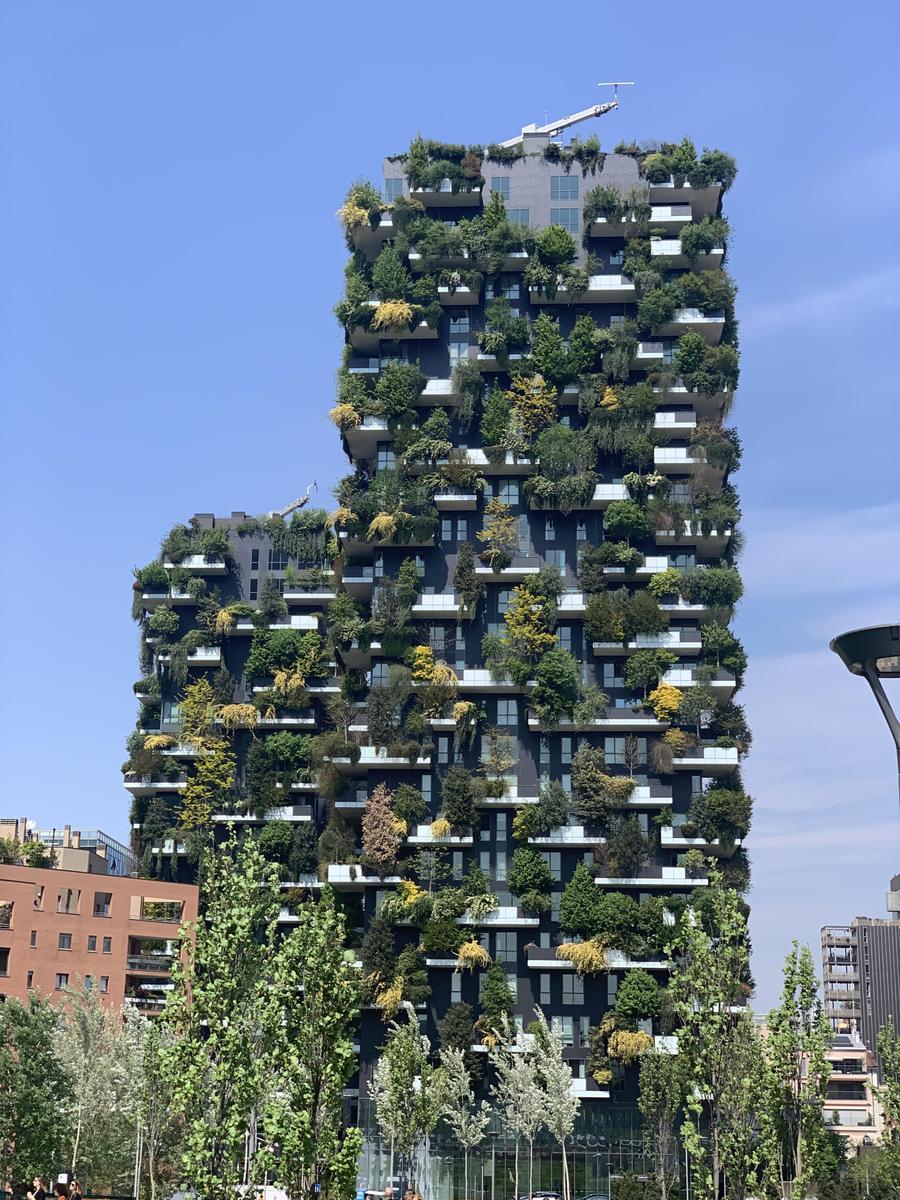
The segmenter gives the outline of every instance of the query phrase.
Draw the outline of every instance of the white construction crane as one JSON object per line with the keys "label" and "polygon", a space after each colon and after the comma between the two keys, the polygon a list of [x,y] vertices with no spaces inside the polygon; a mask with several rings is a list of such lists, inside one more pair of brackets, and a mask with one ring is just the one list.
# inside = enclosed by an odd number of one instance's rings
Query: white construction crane
{"label": "white construction crane", "polygon": [[533,124],[524,127],[519,135],[499,144],[503,147],[513,147],[523,142],[525,134],[545,135],[551,137],[555,137],[571,126],[591,118],[601,116],[617,108],[619,104],[618,97],[618,86],[633,86],[633,81],[616,81],[597,85],[602,87],[614,86],[614,100],[596,105],[556,121],[540,126]]}
{"label": "white construction crane", "polygon": [[317,484],[314,479],[306,490],[305,495],[294,500],[281,509],[269,511],[267,514],[267,518],[285,517],[291,513],[304,507],[309,502],[311,490],[317,490]]}

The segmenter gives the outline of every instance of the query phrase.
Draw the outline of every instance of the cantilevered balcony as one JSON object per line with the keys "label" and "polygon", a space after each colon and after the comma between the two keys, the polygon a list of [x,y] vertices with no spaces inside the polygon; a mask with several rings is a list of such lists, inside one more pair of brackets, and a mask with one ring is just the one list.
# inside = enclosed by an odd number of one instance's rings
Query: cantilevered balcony
{"label": "cantilevered balcony", "polygon": [[427,406],[454,405],[460,396],[455,389],[452,378],[432,378],[427,380],[424,390],[416,401],[417,406]]}
{"label": "cantilevered balcony", "polygon": [[654,386],[653,391],[661,406],[672,404],[692,404],[697,420],[713,420],[720,417],[725,406],[730,403],[733,394],[728,390],[710,394],[699,393],[689,391],[680,380],[676,380],[667,386]]}
{"label": "cantilevered balcony", "polygon": [[672,786],[661,784],[657,780],[648,784],[636,786],[628,800],[628,806],[643,809],[657,809],[671,806],[673,802]]}
{"label": "cantilevered balcony", "polygon": [[427,207],[473,208],[482,206],[482,190],[480,185],[454,191],[450,179],[444,179],[439,188],[411,188],[409,194]]}
{"label": "cantilevered balcony", "polygon": [[[533,473],[536,464],[528,457],[516,455],[512,450],[494,458],[489,457],[482,448],[466,449],[463,462],[478,468],[486,475],[521,475]],[[434,461],[409,463],[408,469],[412,473],[420,474],[432,472],[436,466],[446,465],[448,459],[438,459]]]}
{"label": "cantilevered balcony", "polygon": [[654,889],[687,889],[708,886],[708,878],[704,876],[697,877],[689,876],[684,866],[658,866],[648,865],[641,868],[640,874],[636,876],[623,877],[596,875],[594,881],[598,886],[615,889],[637,889],[642,891]]}
{"label": "cantilevered balcony", "polygon": [[669,437],[684,438],[689,437],[696,427],[697,419],[695,411],[687,408],[671,409],[660,408],[655,412],[653,429],[658,437]]}
{"label": "cantilevered balcony", "polygon": [[550,850],[555,849],[575,849],[579,848],[588,849],[605,843],[606,839],[582,825],[566,825],[553,830],[548,833],[528,838],[528,844],[537,847]]}
{"label": "cantilevered balcony", "polygon": [[[671,176],[666,182],[652,182],[648,185],[651,205],[689,205],[694,220],[700,220],[703,216],[716,215],[721,188],[718,183],[705,187],[694,188],[686,179],[677,185]],[[651,218],[651,227],[657,226],[661,223]]]}
{"label": "cantilevered balcony", "polygon": [[311,730],[316,728],[317,722],[317,717],[313,713],[300,714],[292,712],[265,716],[261,716],[258,720],[256,728],[263,730],[275,729],[298,730]]}
{"label": "cantilevered balcony", "polygon": [[[617,950],[606,950],[606,955],[609,971],[624,971],[636,969],[657,972],[668,972],[672,965],[665,959],[634,959]],[[557,958],[557,947],[545,947],[529,946],[526,952],[528,969],[542,971],[575,971],[574,965],[568,960]]]}
{"label": "cantilevered balcony", "polygon": [[674,814],[671,825],[662,826],[660,830],[660,845],[663,850],[686,851],[692,849],[698,849],[711,856],[730,857],[735,848],[742,846],[741,840],[737,839],[726,848],[722,844],[719,838],[710,839],[694,836],[686,836],[684,829],[687,824],[686,814]]}
{"label": "cantilevered balcony", "polygon": [[[666,671],[663,678],[665,682],[682,689],[697,686],[700,681],[697,676],[697,667],[673,666]],[[726,699],[734,693],[736,685],[734,674],[726,670],[720,669],[715,671],[712,678],[707,684],[720,699]]]}
{"label": "cantilevered balcony", "polygon": [[480,299],[479,292],[466,286],[460,285],[454,288],[442,285],[438,289],[438,299],[443,306],[473,306],[478,304]]}
{"label": "cantilevered balcony", "polygon": [[420,756],[412,760],[407,757],[390,756],[386,747],[361,746],[359,759],[355,762],[349,757],[336,756],[327,760],[345,775],[364,775],[373,770],[431,770],[431,756]]}
{"label": "cantilevered balcony", "polygon": [[610,482],[606,483],[598,483],[595,487],[593,496],[587,507],[592,510],[598,510],[606,508],[611,503],[629,498],[629,493],[625,483]]}
{"label": "cantilevered balcony", "polygon": [[691,474],[697,467],[706,465],[706,457],[705,450],[699,446],[655,446],[654,451],[654,465],[656,469],[668,475],[675,474]]}
{"label": "cantilevered balcony", "polygon": [[229,567],[223,558],[208,558],[202,554],[193,554],[186,556],[178,563],[167,560],[162,565],[167,569],[171,570],[178,567],[197,575],[223,575],[227,573]]}
{"label": "cantilevered balcony", "polygon": [[593,732],[616,733],[629,732],[637,734],[657,733],[664,732],[669,726],[668,722],[657,719],[653,713],[642,709],[608,707],[602,717],[590,720],[568,720],[564,719],[546,726],[541,726],[536,715],[528,714],[529,729],[534,732],[541,730],[564,733],[575,732]]}
{"label": "cantilevered balcony", "polygon": [[349,453],[355,458],[369,459],[375,456],[379,442],[392,441],[394,436],[384,418],[373,416],[365,416],[359,425],[344,430],[343,434]]}
{"label": "cantilevered balcony", "polygon": [[198,604],[198,598],[185,591],[171,588],[166,592],[141,593],[141,602],[143,607],[150,612],[154,611],[160,604],[167,604],[171,606],[186,606]]}
{"label": "cantilevered balcony", "polygon": [[[186,658],[186,664],[190,667],[199,667],[208,668],[220,665],[222,656],[221,647],[215,646],[213,647],[199,647],[189,652]],[[165,653],[157,655],[157,661],[161,664],[168,664],[171,658],[170,654]]]}
{"label": "cantilevered balcony", "polygon": [[477,575],[489,581],[519,583],[530,577],[538,575],[541,568],[541,559],[535,556],[514,556],[511,563],[496,571],[492,569],[490,565],[479,565],[474,569]]}
{"label": "cantilevered balcony", "polygon": [[[271,631],[289,630],[316,631],[319,627],[319,617],[315,614],[294,614],[285,622],[273,622],[262,627],[266,630]],[[259,628],[251,621],[237,621],[228,632],[227,636],[231,637],[240,636],[252,636]]]}
{"label": "cantilevered balcony", "polygon": [[538,917],[526,915],[518,907],[510,906],[501,906],[496,909],[479,917],[475,917],[468,911],[461,917],[457,919],[457,924],[463,926],[472,926],[488,928],[534,928],[539,926],[540,922]]}
{"label": "cantilevered balcony", "polygon": [[732,535],[732,529],[726,525],[721,528],[712,527],[705,531],[700,520],[686,521],[683,527],[672,529],[656,529],[655,536],[657,543],[662,546],[695,546],[702,557],[717,557],[723,554],[726,546]]}
{"label": "cantilevered balcony", "polygon": [[728,774],[738,766],[739,759],[737,749],[733,747],[700,746],[687,749],[684,754],[673,759],[673,769],[678,770],[687,770],[709,774]]}
{"label": "cantilevered balcony", "polygon": [[451,592],[431,594],[425,593],[419,595],[412,607],[412,616],[435,618],[454,618],[458,616],[462,607],[462,602],[460,597]]}
{"label": "cantilevered balcony", "polygon": [[477,362],[482,371],[507,371],[509,366],[521,362],[528,355],[522,351],[514,351],[504,357],[481,352],[475,356]]}
{"label": "cantilevered balcony", "polygon": [[133,773],[127,773],[124,777],[124,787],[134,796],[147,796],[159,793],[178,793],[183,790],[187,782],[187,775],[181,774],[175,778],[151,775],[140,775]]}
{"label": "cantilevered balcony", "polygon": [[504,777],[506,781],[505,788],[500,795],[480,795],[476,800],[476,807],[480,809],[509,809],[524,805],[529,806],[537,805],[539,801],[539,796],[536,784],[528,785],[519,785],[515,777]]}
{"label": "cantilevered balcony", "polygon": [[683,628],[671,628],[660,633],[650,634],[639,634],[627,642],[596,642],[592,644],[594,653],[600,656],[619,657],[647,649],[667,649],[679,654],[697,654],[703,648],[699,629]]}
{"label": "cantilevered balcony", "polygon": [[[644,579],[668,569],[669,561],[667,556],[645,556],[643,563],[633,573],[634,577]],[[625,567],[612,565],[604,566],[604,574],[614,577],[619,576],[624,577],[626,573]]]}
{"label": "cantilevered balcony", "polygon": [[[359,559],[369,563],[374,559],[375,555],[382,547],[382,543],[376,544],[367,540],[362,535],[342,531],[338,536],[340,545],[343,552],[354,560],[350,565],[351,570],[360,565]],[[393,541],[388,544],[392,547],[416,549],[434,546],[434,535],[421,539],[412,539],[405,541]]]}
{"label": "cantilevered balcony", "polygon": [[436,508],[440,511],[471,511],[477,509],[478,495],[474,492],[459,491],[444,487],[433,496]]}
{"label": "cantilevered balcony", "polygon": [[414,827],[414,832],[410,833],[404,840],[406,845],[415,846],[461,847],[470,847],[475,843],[472,835],[455,836],[451,834],[444,836],[434,836],[432,824],[419,824]]}
{"label": "cantilevered balcony", "polygon": [[[469,252],[464,249],[458,254],[442,256],[440,261],[442,266],[448,268],[467,266],[470,260]],[[408,255],[409,268],[415,272],[421,272],[425,269],[423,256],[413,248]]]}
{"label": "cantilevered balcony", "polygon": [[366,599],[371,596],[375,581],[374,565],[353,563],[347,565],[344,570],[342,580],[345,590],[356,599]]}
{"label": "cantilevered balcony", "polygon": [[350,670],[367,669],[371,665],[372,657],[380,655],[382,647],[380,642],[374,641],[367,644],[361,644],[358,640],[354,640],[348,648],[338,648],[338,653],[346,669]]}
{"label": "cantilevered balcony", "polygon": [[658,367],[671,359],[671,352],[667,344],[659,340],[639,341],[635,355],[634,363],[637,368]]}
{"label": "cantilevered balcony", "polygon": [[634,280],[620,274],[599,274],[590,276],[587,289],[582,292],[573,293],[563,285],[559,286],[552,297],[540,289],[533,287],[529,288],[531,304],[552,305],[595,303],[613,303],[634,302],[636,295]]}
{"label": "cantilevered balcony", "polygon": [[327,883],[338,890],[345,891],[361,891],[367,887],[382,887],[395,885],[401,882],[400,876],[393,875],[382,878],[377,875],[366,874],[362,866],[355,864],[329,864],[327,868]]}
{"label": "cantilevered balcony", "polygon": [[321,608],[327,607],[335,598],[336,594],[332,582],[335,577],[332,571],[323,572],[325,580],[320,588],[314,588],[301,584],[286,586],[282,597],[288,605],[294,605]]}
{"label": "cantilevered balcony", "polygon": [[696,271],[712,270],[720,268],[724,259],[724,249],[721,245],[713,248],[708,252],[699,253],[693,263],[683,251],[680,237],[676,238],[655,238],[651,240],[651,261],[656,258],[656,265],[664,269],[673,268],[690,268]]}
{"label": "cantilevered balcony", "polygon": [[700,334],[708,344],[713,345],[719,342],[724,330],[725,318],[724,309],[706,314],[697,308],[686,307],[676,310],[671,320],[659,326],[658,333],[664,336],[678,337],[687,332],[694,332]]}
{"label": "cantilevered balcony", "polygon": [[[429,325],[423,320],[411,327],[402,326],[380,329],[358,325],[351,330],[349,337],[350,344],[355,351],[362,353],[377,351],[380,341],[429,341],[438,339],[438,330]],[[378,308],[378,301],[369,301],[370,307]]]}
{"label": "cantilevered balcony", "polygon": [[297,804],[295,805],[283,805],[269,809],[261,816],[251,813],[214,813],[210,819],[215,824],[257,825],[261,826],[272,820],[284,821],[294,824],[303,824],[312,822],[312,807],[307,804]]}
{"label": "cantilevered balcony", "polygon": [[377,254],[389,238],[394,237],[394,231],[391,212],[382,212],[378,224],[373,227],[369,222],[354,229],[351,235],[354,247],[369,256],[373,256]]}
{"label": "cantilevered balcony", "polygon": [[494,678],[489,670],[485,668],[466,668],[458,674],[458,691],[465,692],[486,693],[490,692],[501,693],[521,693],[524,689],[507,677]]}

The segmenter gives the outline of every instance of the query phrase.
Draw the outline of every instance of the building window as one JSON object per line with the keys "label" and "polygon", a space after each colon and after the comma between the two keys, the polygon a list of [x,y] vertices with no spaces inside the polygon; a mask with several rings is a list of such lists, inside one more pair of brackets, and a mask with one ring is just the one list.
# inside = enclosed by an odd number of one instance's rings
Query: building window
{"label": "building window", "polygon": [[491,177],[491,191],[496,194],[500,195],[504,200],[508,200],[510,196],[510,180],[509,176]]}
{"label": "building window", "polygon": [[99,989],[102,994],[107,994],[109,989],[109,977],[105,976],[100,976],[100,989]]}
{"label": "building window", "polygon": [[623,265],[624,257],[624,252],[621,250],[609,253],[609,264],[610,268],[620,267]]}
{"label": "building window", "polygon": [[549,739],[543,737],[540,739],[539,758],[539,763],[542,768],[549,767],[551,759],[551,749]]}
{"label": "building window", "polygon": [[550,223],[561,226],[571,233],[576,234],[579,232],[579,208],[550,208]]}
{"label": "building window", "polygon": [[518,706],[516,698],[500,698],[497,702],[497,724],[501,726],[517,726],[518,722]]}
{"label": "building window", "polygon": [[396,465],[396,458],[394,449],[392,445],[385,443],[380,443],[377,448],[376,461],[376,470],[394,470]]}
{"label": "building window", "polygon": [[572,627],[567,625],[565,626],[558,626],[556,633],[558,647],[563,650],[571,652],[572,648]]}
{"label": "building window", "polygon": [[579,179],[577,175],[553,175],[550,180],[551,187],[550,194],[550,200],[577,200],[579,196]]}
{"label": "building window", "polygon": [[27,989],[32,989],[33,985],[34,972],[30,969],[27,973]]}
{"label": "building window", "polygon": [[561,879],[561,853],[558,851],[543,851],[540,855],[548,867],[555,881],[560,883]]}
{"label": "building window", "polygon": [[565,972],[562,979],[562,1003],[568,1006],[584,1004],[584,985],[582,977],[574,973]]}
{"label": "building window", "polygon": [[584,519],[580,518],[577,520],[576,531],[576,542],[587,542],[587,528]]}
{"label": "building window", "polygon": [[251,550],[251,561],[250,565],[251,571],[258,571],[259,567],[260,552],[258,547]]}
{"label": "building window", "polygon": [[468,308],[452,312],[449,319],[449,330],[451,337],[470,333],[470,316]]}
{"label": "building window", "polygon": [[454,971],[451,976],[451,1003],[455,1004],[461,1002],[461,976],[458,971]]}
{"label": "building window", "polygon": [[454,535],[454,526],[452,518],[444,517],[441,521],[441,542],[452,542]]}
{"label": "building window", "polygon": [[390,202],[395,200],[403,195],[403,177],[391,177],[384,180],[384,195],[386,200]]}
{"label": "building window", "polygon": [[71,950],[72,940],[72,935],[69,933],[64,933],[60,932],[58,936],[58,949],[63,950]]}
{"label": "building window", "polygon": [[249,600],[254,601],[258,599],[258,579],[252,578],[249,583]]}
{"label": "building window", "polygon": [[61,914],[78,914],[80,899],[80,889],[61,888],[58,893],[57,912]]}
{"label": "building window", "polygon": [[87,951],[91,953],[96,952],[97,946],[97,939],[96,935],[88,935],[87,940]]}
{"label": "building window", "polygon": [[0,947],[0,976],[8,976],[9,970],[10,947]]}
{"label": "building window", "polygon": [[545,517],[545,542],[554,542],[556,539],[556,532],[555,519],[551,517]]}
{"label": "building window", "polygon": [[95,917],[108,917],[110,914],[112,894],[103,892],[95,892],[94,897],[94,907],[93,912]]}
{"label": "building window", "polygon": [[561,571],[565,571],[566,567],[566,552],[562,549],[547,549],[544,556],[547,564],[555,567]]}
{"label": "building window", "polygon": [[456,362],[469,358],[469,341],[451,340],[448,344],[450,362]]}
{"label": "building window", "polygon": [[551,978],[549,973],[540,973],[539,978],[539,1002],[542,1006],[551,1004]]}
{"label": "building window", "polygon": [[517,955],[517,937],[514,931],[498,931],[496,935],[496,948],[495,957],[506,961],[515,962]]}
{"label": "building window", "polygon": [[517,480],[502,480],[497,485],[497,498],[502,502],[509,505],[515,505],[519,503],[519,485]]}
{"label": "building window", "polygon": [[30,930],[30,946],[34,948],[37,944],[37,930]]}
{"label": "building window", "polygon": [[111,937],[104,937],[102,944],[102,951],[105,955],[111,953],[111,949],[112,941]]}
{"label": "building window", "polygon": [[569,765],[572,763],[573,751],[573,738],[570,736],[563,736],[560,740],[560,756],[562,765]]}
{"label": "building window", "polygon": [[85,992],[91,991],[93,987],[93,975],[85,975],[83,982],[83,987]]}
{"label": "building window", "polygon": [[498,616],[502,617],[508,612],[511,598],[511,589],[500,589],[497,593],[497,610]]}
{"label": "building window", "polygon": [[450,738],[441,736],[437,739],[438,753],[438,765],[445,765],[449,763]]}
{"label": "building window", "polygon": [[458,542],[463,542],[467,541],[468,531],[467,519],[465,518],[458,517],[456,521],[456,537]]}
{"label": "building window", "polygon": [[288,564],[288,555],[286,551],[277,549],[270,547],[268,551],[268,567],[269,571],[276,571],[285,570]]}
{"label": "building window", "polygon": [[69,980],[69,976],[68,973],[56,973],[55,980],[55,991],[63,991],[67,989]]}
{"label": "building window", "polygon": [[511,224],[521,226],[528,226],[530,222],[530,208],[509,208],[507,211],[507,218]]}

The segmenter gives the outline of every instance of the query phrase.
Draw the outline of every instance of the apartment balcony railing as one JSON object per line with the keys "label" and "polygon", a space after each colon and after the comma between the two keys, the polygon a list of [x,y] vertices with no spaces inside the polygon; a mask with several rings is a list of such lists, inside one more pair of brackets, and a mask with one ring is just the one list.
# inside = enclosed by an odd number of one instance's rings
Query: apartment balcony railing
{"label": "apartment balcony railing", "polygon": [[228,566],[224,559],[218,558],[208,558],[202,554],[186,555],[179,563],[166,560],[163,564],[166,569],[173,569],[177,567],[187,570],[192,573],[200,575],[220,575],[228,573]]}
{"label": "apartment balcony railing", "polygon": [[659,333],[664,336],[679,337],[687,331],[699,333],[708,344],[717,344],[724,330],[725,318],[724,309],[705,313],[694,306],[677,309],[670,320],[659,326]]}
{"label": "apartment balcony railing", "polygon": [[599,274],[590,277],[586,291],[573,294],[563,285],[559,286],[552,297],[535,287],[529,289],[531,302],[543,305],[547,305],[575,303],[579,304],[604,302],[611,303],[621,303],[635,300],[636,294],[634,280],[620,274]]}
{"label": "apartment balcony railing", "polygon": [[626,877],[599,875],[595,876],[595,883],[600,886],[611,888],[638,888],[642,889],[665,888],[690,888],[708,886],[708,878],[704,876],[690,876],[683,866],[660,866],[648,865],[642,867],[639,875]]}
{"label": "apartment balcony railing", "polygon": [[128,955],[126,961],[126,970],[138,972],[149,972],[170,973],[173,959],[171,955]]}
{"label": "apartment balcony railing", "polygon": [[673,759],[673,767],[677,770],[687,770],[700,771],[712,774],[726,773],[737,767],[739,760],[738,750],[734,747],[700,746],[687,749],[684,754]]}
{"label": "apartment balcony railing", "polygon": [[651,259],[656,258],[662,268],[676,268],[691,267],[695,271],[713,270],[721,267],[724,259],[724,248],[721,244],[706,252],[701,252],[692,263],[683,250],[680,237],[674,238],[653,238],[650,243]]}

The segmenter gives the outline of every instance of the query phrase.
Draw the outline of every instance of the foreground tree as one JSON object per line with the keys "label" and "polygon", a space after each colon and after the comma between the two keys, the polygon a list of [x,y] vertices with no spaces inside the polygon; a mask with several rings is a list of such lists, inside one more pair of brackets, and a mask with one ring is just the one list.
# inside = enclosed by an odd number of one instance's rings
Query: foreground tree
{"label": "foreground tree", "polygon": [[545,1109],[545,1123],[550,1133],[559,1143],[562,1160],[562,1176],[563,1200],[570,1200],[571,1196],[566,1140],[570,1137],[580,1108],[580,1100],[571,1093],[572,1081],[571,1069],[562,1056],[562,1037],[547,1021],[541,1009],[536,1007],[537,1028],[534,1039],[534,1065],[542,1087]]}
{"label": "foreground tree", "polygon": [[784,964],[781,1002],[767,1015],[768,1035],[765,1041],[766,1077],[766,1114],[769,1120],[778,1176],[783,1194],[802,1196],[820,1177],[823,1157],[829,1149],[822,1113],[830,1071],[826,1054],[831,1044],[831,1032],[818,997],[818,984],[809,947],[799,947],[795,940]]}
{"label": "foreground tree", "polygon": [[747,1147],[742,1128],[740,1132],[729,1124],[733,1109],[736,1120],[741,1101],[742,1075],[753,1053],[747,1041],[754,1036],[751,1017],[743,1006],[749,958],[749,944],[746,921],[737,893],[723,888],[713,874],[701,912],[691,906],[683,914],[671,937],[669,952],[675,963],[669,987],[675,1013],[679,1019],[679,1055],[683,1055],[686,1087],[682,1139],[691,1155],[695,1196],[717,1200],[721,1196],[727,1173],[736,1181],[752,1179],[757,1163],[740,1160]]}
{"label": "foreground tree", "polygon": [[144,1040],[149,1022],[129,1005],[121,1011],[111,1009],[94,990],[72,990],[57,1035],[56,1047],[59,1060],[68,1066],[72,1081],[64,1096],[56,1099],[65,1116],[67,1126],[66,1149],[70,1171],[84,1175],[87,1166],[93,1188],[108,1187],[114,1192],[122,1190],[131,1179],[139,1117]]}
{"label": "foreground tree", "polygon": [[476,1103],[472,1093],[471,1077],[467,1066],[465,1052],[450,1048],[440,1050],[440,1060],[444,1073],[444,1098],[441,1114],[463,1150],[464,1156],[464,1200],[468,1198],[468,1172],[469,1152],[483,1141],[490,1119],[490,1108],[485,1100]]}
{"label": "foreground tree", "polygon": [[684,1067],[681,1055],[650,1050],[641,1056],[639,1079],[640,1089],[638,1102],[644,1125],[645,1140],[652,1156],[660,1200],[667,1200],[675,1180],[678,1166],[678,1144],[675,1132],[675,1122],[684,1099]]}
{"label": "foreground tree", "polygon": [[271,1171],[290,1197],[305,1197],[317,1192],[331,1200],[348,1200],[355,1192],[356,1166],[362,1137],[358,1129],[342,1130],[342,1092],[356,1066],[351,1034],[359,1011],[359,973],[344,954],[344,918],[335,906],[333,891],[326,887],[320,900],[302,905],[298,912],[298,924],[277,950],[261,1016],[266,1030],[266,1076],[262,1110],[267,1145],[257,1154],[258,1167]]}
{"label": "foreground tree", "polygon": [[149,1023],[143,1044],[143,1060],[140,1081],[139,1098],[144,1151],[151,1200],[157,1200],[158,1190],[161,1182],[175,1183],[177,1179],[177,1161],[180,1155],[183,1121],[173,1108],[173,1086],[162,1070],[163,1055],[170,1049],[174,1036],[172,1030],[162,1021],[154,1020]]}
{"label": "foreground tree", "polygon": [[234,1186],[244,1178],[245,1134],[255,1114],[265,1072],[260,1015],[260,985],[269,962],[279,904],[277,868],[266,862],[254,841],[238,845],[233,835],[221,847],[204,851],[201,867],[203,916],[196,925],[193,943],[185,930],[180,943],[186,961],[173,963],[174,990],[170,994],[163,1018],[176,1036],[162,1050],[163,1072],[171,1087],[173,1111],[185,1119],[185,1140],[181,1167],[204,1200],[231,1200]]}
{"label": "foreground tree", "polygon": [[533,1194],[533,1155],[534,1141],[544,1122],[545,1114],[545,1097],[533,1060],[533,1053],[521,1045],[521,1037],[517,1041],[512,1023],[506,1017],[502,1024],[501,1037],[491,1051],[491,1061],[495,1071],[495,1081],[492,1087],[492,1093],[496,1099],[505,1122],[516,1134],[515,1166],[515,1196],[519,1197],[519,1139],[524,1138],[528,1146],[528,1196]]}
{"label": "foreground tree", "polygon": [[49,1164],[60,1162],[64,1144],[64,1120],[58,1097],[66,1095],[71,1085],[68,1075],[57,1055],[55,1042],[60,1022],[59,1013],[44,999],[32,991],[26,1004],[8,997],[0,1006],[0,1181],[21,1181],[46,1172]]}
{"label": "foreground tree", "polygon": [[398,1158],[409,1188],[414,1188],[417,1157],[423,1140],[434,1128],[441,1110],[444,1071],[430,1064],[431,1047],[427,1036],[421,1034],[412,1004],[405,1003],[403,1020],[391,1022],[387,1040],[374,1069],[368,1092],[375,1104],[377,1121],[383,1138],[390,1143],[389,1177],[393,1178],[395,1154]]}

